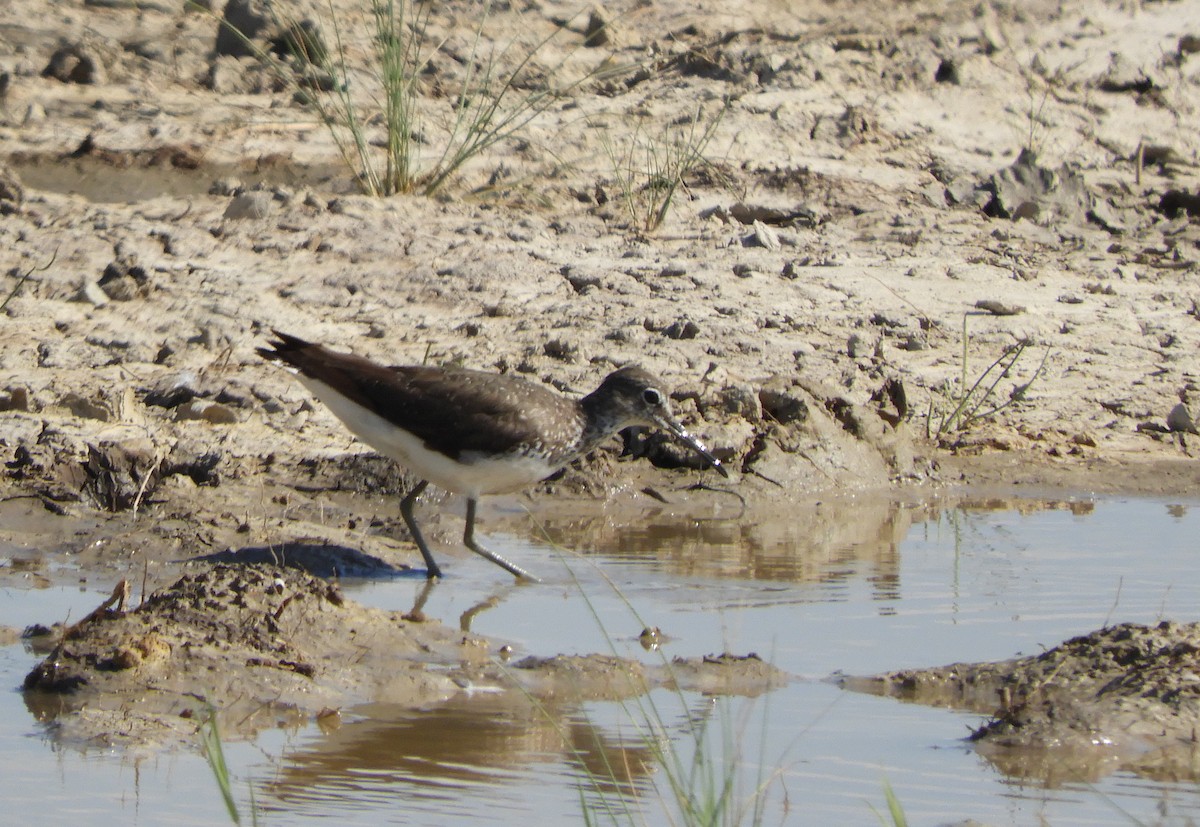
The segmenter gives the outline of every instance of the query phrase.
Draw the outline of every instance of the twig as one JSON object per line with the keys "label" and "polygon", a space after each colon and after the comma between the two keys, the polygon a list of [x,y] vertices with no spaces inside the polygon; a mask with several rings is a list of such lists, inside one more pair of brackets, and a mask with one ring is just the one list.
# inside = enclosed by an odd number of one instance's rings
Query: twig
{"label": "twig", "polygon": [[136,516],[145,493],[151,480],[162,464],[164,457],[161,453],[158,453],[154,462],[142,477],[139,484],[139,488],[132,505],[131,513]]}
{"label": "twig", "polygon": [[82,628],[100,617],[116,604],[116,612],[119,614],[124,612],[126,604],[130,596],[130,589],[128,580],[124,578],[117,583],[109,597],[99,606],[79,621],[66,629],[63,635],[64,639],[72,638],[78,634]]}
{"label": "twig", "polygon": [[1102,625],[1103,630],[1109,628],[1111,619],[1118,606],[1120,599],[1123,586],[1123,575],[1118,580],[1118,584],[1112,605],[1109,610]]}
{"label": "twig", "polygon": [[10,302],[17,294],[21,288],[34,272],[41,272],[49,269],[54,264],[60,247],[56,246],[51,258],[46,264],[40,267],[32,267],[21,275],[17,283],[0,304],[0,313],[6,309]]}

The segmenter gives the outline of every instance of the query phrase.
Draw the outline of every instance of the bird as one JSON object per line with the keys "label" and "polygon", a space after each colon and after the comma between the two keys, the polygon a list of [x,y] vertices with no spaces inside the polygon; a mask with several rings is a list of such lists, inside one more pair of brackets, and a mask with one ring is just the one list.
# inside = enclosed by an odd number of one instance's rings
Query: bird
{"label": "bird", "polygon": [[515,492],[546,478],[625,428],[633,426],[659,427],[690,448],[726,478],[728,471],[701,441],[687,431],[672,414],[668,390],[658,378],[638,366],[624,366],[608,374],[594,392],[575,400],[524,378],[463,368],[420,365],[386,366],[357,355],[335,351],[274,329],[274,340],[256,350],[262,358],[284,366],[360,440],[412,472],[420,481],[401,499],[400,513],[425,562],[429,580],[443,576],[414,517],[415,502],[430,484],[467,498],[463,545],[518,578],[539,582],[530,572],[483,546],[475,537],[476,506],[481,496]]}

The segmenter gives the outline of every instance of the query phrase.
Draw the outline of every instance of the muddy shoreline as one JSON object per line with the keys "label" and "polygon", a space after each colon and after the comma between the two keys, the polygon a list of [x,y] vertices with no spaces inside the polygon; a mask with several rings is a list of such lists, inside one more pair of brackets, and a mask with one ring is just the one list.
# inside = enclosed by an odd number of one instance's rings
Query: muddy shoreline
{"label": "muddy shoreline", "polygon": [[[1174,3],[903,4],[730,3],[703,15],[676,2],[611,9],[602,39],[564,2],[497,8],[486,35],[524,88],[556,93],[523,133],[482,153],[438,196],[364,197],[302,93],[219,35],[219,16],[254,5],[234,1],[197,14],[167,3],[15,0],[0,13],[0,541],[15,549],[0,578],[6,586],[84,577],[107,588],[126,577],[142,606],[183,606],[148,595],[190,593],[232,612],[229,595],[253,595],[265,632],[235,658],[271,693],[325,674],[329,700],[372,697],[363,686],[393,673],[419,703],[459,687],[453,676],[391,661],[348,681],[305,665],[337,661],[341,607],[307,575],[222,570],[211,556],[303,544],[346,551],[339,565],[406,576],[416,557],[395,507],[410,478],[362,448],[288,376],[254,356],[272,327],[390,363],[450,363],[523,376],[569,394],[587,393],[612,367],[636,361],[673,384],[676,411],[736,475],[730,484],[689,468],[679,449],[655,434],[615,440],[527,496],[488,504],[480,531],[505,530],[516,507],[573,517],[564,533],[585,545],[588,530],[615,531],[649,509],[725,522],[750,541],[784,537],[796,555],[779,570],[803,569],[804,525],[889,536],[891,518],[841,525],[838,498],[915,500],[1024,493],[1192,496],[1198,489],[1195,356],[1200,345],[1197,36]],[[608,147],[719,110],[707,159],[687,176],[664,224],[649,233],[630,218]],[[200,644],[142,628],[138,609],[95,622],[91,648],[63,639],[56,660],[87,670],[88,686],[154,674]],[[431,24],[441,44],[421,82],[430,117],[420,137],[427,162],[446,133],[472,18],[470,4],[447,3]],[[383,635],[490,680],[488,642],[359,607]],[[331,626],[304,644],[271,642],[290,610],[305,605]],[[460,520],[436,495],[424,503],[435,544],[455,544]],[[347,60],[366,67],[371,40],[362,19],[346,15]],[[748,659],[712,662],[699,668],[747,671],[760,690],[778,677]],[[180,738],[196,725],[176,700],[155,714]],[[82,738],[120,731],[112,719],[73,717]],[[291,10],[320,26],[321,4],[297,2]],[[371,141],[381,141],[376,111],[363,104]],[[543,51],[521,64],[519,46],[545,39]],[[53,662],[33,682],[59,689]],[[995,388],[964,407],[972,388]],[[597,656],[600,672],[625,673]]]}

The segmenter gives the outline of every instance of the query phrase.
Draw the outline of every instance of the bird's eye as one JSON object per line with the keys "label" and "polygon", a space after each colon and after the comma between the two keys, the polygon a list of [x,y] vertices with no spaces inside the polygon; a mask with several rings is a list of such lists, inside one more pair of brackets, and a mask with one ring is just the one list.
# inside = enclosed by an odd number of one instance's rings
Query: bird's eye
{"label": "bird's eye", "polygon": [[650,406],[655,407],[661,406],[663,402],[663,398],[661,392],[654,388],[647,388],[642,393],[642,398],[645,403]]}

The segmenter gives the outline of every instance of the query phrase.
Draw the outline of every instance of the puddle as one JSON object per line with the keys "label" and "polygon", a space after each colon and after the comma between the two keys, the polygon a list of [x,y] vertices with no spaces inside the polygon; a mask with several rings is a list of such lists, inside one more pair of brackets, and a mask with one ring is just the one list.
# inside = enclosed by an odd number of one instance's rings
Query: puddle
{"label": "puddle", "polygon": [[[686,752],[688,722],[708,721],[714,736],[731,733],[741,752],[743,791],[754,786],[759,763],[782,772],[768,802],[767,824],[802,813],[810,823],[875,823],[889,782],[911,823],[944,823],[970,818],[989,824],[1070,824],[1187,823],[1200,817],[1200,789],[1194,783],[1153,780],[1119,772],[1090,782],[1035,783],[1006,776],[961,740],[983,718],[844,691],[824,679],[838,671],[855,674],[1031,654],[1107,623],[1196,619],[1200,581],[1190,576],[1200,557],[1200,513],[1189,505],[1140,498],[1050,503],[1006,500],[970,502],[951,509],[864,506],[755,531],[733,524],[661,523],[612,531],[598,546],[613,549],[578,557],[505,535],[489,537],[495,549],[533,567],[547,584],[515,587],[468,554],[444,553],[451,579],[433,589],[424,611],[453,624],[464,617],[473,631],[510,642],[518,654],[617,652],[655,664],[662,655],[642,649],[636,637],[646,624],[663,630],[666,656],[755,651],[799,678],[765,697],[719,701],[657,689],[650,697],[672,743]],[[633,821],[669,824],[659,793],[665,779],[635,736],[636,704],[597,703],[534,715],[481,688],[419,713],[382,704],[343,710],[340,721],[261,734],[253,743],[228,743],[225,750],[245,819],[252,794],[263,825],[337,821],[346,824],[523,824],[533,815],[540,821],[580,823],[580,797],[594,805],[621,800],[591,785],[584,767],[621,766]],[[0,781],[9,811],[30,819],[47,811],[82,822],[227,824],[222,802],[203,759],[189,752],[142,756],[58,745],[33,718],[16,687],[37,658],[21,644],[0,648],[0,663],[9,691],[0,695]],[[14,627],[87,613],[105,594],[78,588],[10,588],[0,591],[0,623]],[[349,597],[389,608],[408,608],[418,597],[420,582],[344,582]],[[551,526],[550,533],[568,537],[572,528]]]}
{"label": "puddle", "polygon": [[286,160],[272,159],[267,163],[198,163],[194,166],[177,166],[167,157],[138,157],[135,152],[107,159],[84,155],[76,157],[16,155],[10,161],[11,167],[23,184],[31,189],[77,195],[96,203],[138,203],[160,197],[193,197],[208,194],[216,181],[235,179],[247,187],[259,184],[270,186],[310,187],[341,194],[355,192],[353,181],[343,165],[299,165]]}

